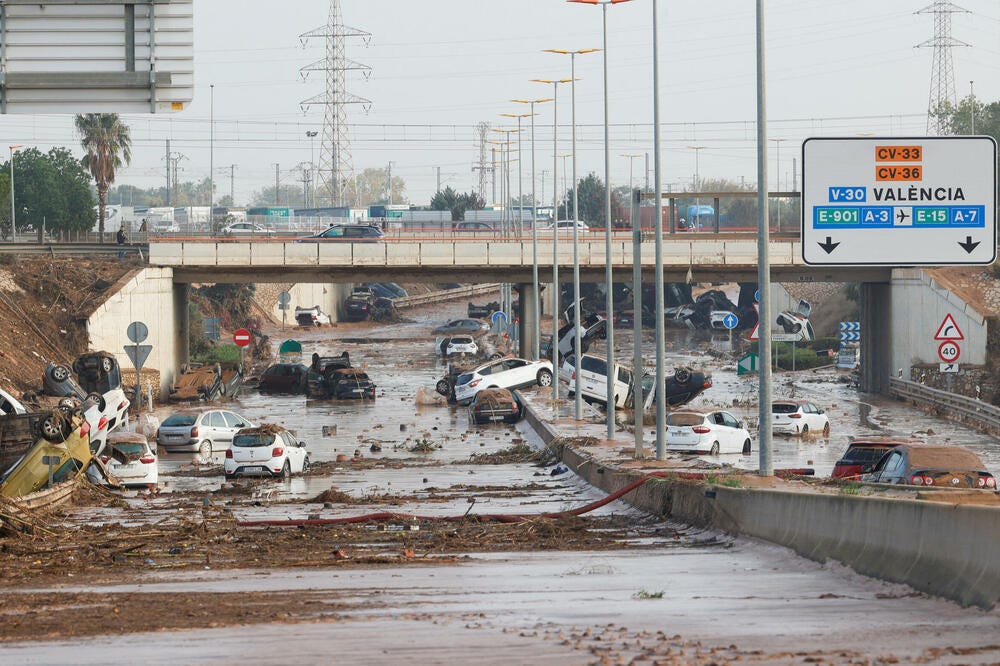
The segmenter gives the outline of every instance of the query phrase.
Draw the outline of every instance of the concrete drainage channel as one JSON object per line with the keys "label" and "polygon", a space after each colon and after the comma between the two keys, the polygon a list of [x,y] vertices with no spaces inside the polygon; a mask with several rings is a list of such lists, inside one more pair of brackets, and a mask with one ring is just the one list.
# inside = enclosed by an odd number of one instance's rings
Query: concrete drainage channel
{"label": "concrete drainage channel", "polygon": [[[789,548],[804,557],[821,562],[831,559],[846,564],[859,573],[892,582],[906,584],[917,590],[944,597],[964,605],[992,609],[1000,597],[1000,508],[918,500],[726,487],[659,474],[620,499],[636,507],[695,525],[763,539]],[[634,483],[645,474],[603,464],[571,445],[562,446],[562,461],[584,480],[607,493],[615,493]],[[529,402],[525,420],[547,446],[561,438],[560,434]]]}

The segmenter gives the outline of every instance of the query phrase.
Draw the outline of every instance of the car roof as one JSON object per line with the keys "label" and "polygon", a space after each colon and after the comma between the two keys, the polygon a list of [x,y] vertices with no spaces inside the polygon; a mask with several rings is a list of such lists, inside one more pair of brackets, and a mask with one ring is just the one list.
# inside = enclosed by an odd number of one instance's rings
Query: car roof
{"label": "car roof", "polygon": [[985,465],[977,454],[967,448],[959,446],[903,444],[896,448],[909,453],[910,467],[953,469],[985,470]]}
{"label": "car roof", "polygon": [[772,404],[785,404],[796,405],[800,406],[806,404],[810,404],[813,402],[809,400],[785,399],[779,400],[774,400]]}

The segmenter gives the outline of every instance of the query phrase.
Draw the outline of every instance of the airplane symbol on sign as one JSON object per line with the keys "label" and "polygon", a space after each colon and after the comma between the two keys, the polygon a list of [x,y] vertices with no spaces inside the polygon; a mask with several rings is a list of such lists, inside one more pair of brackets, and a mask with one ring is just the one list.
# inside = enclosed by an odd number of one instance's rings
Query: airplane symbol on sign
{"label": "airplane symbol on sign", "polygon": [[897,218],[900,223],[902,223],[910,216],[906,214],[904,210],[900,209],[897,214]]}

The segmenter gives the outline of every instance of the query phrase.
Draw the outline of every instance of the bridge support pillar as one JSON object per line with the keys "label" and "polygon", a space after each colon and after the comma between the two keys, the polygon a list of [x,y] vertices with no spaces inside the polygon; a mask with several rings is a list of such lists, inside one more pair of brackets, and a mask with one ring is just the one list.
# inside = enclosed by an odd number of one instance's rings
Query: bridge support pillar
{"label": "bridge support pillar", "polygon": [[532,283],[524,283],[516,285],[519,296],[519,309],[513,315],[518,318],[519,354],[522,358],[533,359],[535,346],[535,303],[539,296]]}
{"label": "bridge support pillar", "polygon": [[860,291],[861,297],[861,349],[860,388],[863,392],[880,393],[887,391],[892,368],[892,312],[891,285],[884,283],[862,283]]}
{"label": "bridge support pillar", "polygon": [[178,376],[180,365],[190,363],[190,285],[185,283],[173,284],[173,306],[176,322],[174,346],[175,350],[175,377]]}

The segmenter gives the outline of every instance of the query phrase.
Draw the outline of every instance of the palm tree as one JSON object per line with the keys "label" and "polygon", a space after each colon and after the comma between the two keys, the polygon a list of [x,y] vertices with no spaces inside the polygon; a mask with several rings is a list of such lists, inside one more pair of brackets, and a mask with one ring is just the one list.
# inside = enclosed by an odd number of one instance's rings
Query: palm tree
{"label": "palm tree", "polygon": [[99,227],[100,241],[104,242],[107,194],[110,186],[114,183],[116,170],[131,162],[131,140],[128,126],[114,113],[78,114],[75,119],[75,126],[81,137],[81,144],[86,152],[82,164],[89,169],[96,182],[99,206]]}

